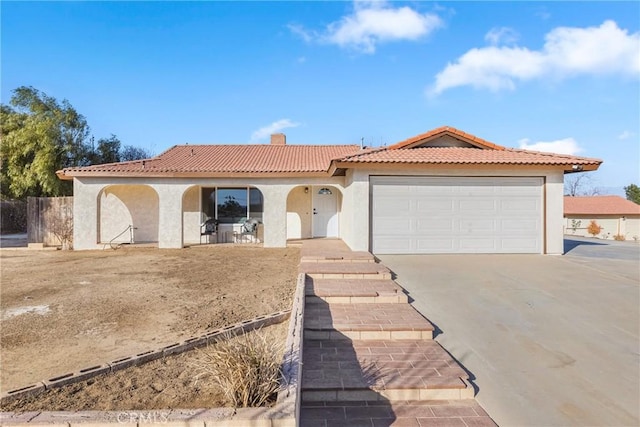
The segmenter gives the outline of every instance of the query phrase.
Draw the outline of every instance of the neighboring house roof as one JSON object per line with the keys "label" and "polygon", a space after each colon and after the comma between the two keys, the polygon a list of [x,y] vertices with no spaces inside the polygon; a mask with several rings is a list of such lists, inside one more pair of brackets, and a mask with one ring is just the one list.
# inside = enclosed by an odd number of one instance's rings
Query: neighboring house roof
{"label": "neighboring house roof", "polygon": [[565,216],[570,215],[640,215],[640,205],[625,199],[619,196],[564,196],[564,212]]}
{"label": "neighboring house roof", "polygon": [[359,151],[360,147],[356,145],[177,145],[154,158],[150,159],[73,168],[67,168],[57,173],[61,178],[77,176],[118,175],[152,176],[183,173],[191,175],[204,174],[275,174],[298,173],[327,173],[332,160]]}
{"label": "neighboring house roof", "polygon": [[559,167],[567,172],[597,169],[602,161],[597,159],[505,148],[451,127],[441,127],[390,146],[370,149],[362,149],[356,145],[177,145],[152,159],[64,169],[56,173],[62,179],[71,179],[76,176],[122,176],[172,177],[251,176],[297,176],[302,175],[325,176],[344,172],[341,168],[349,168],[367,164],[426,165],[451,164],[460,165],[530,165]]}

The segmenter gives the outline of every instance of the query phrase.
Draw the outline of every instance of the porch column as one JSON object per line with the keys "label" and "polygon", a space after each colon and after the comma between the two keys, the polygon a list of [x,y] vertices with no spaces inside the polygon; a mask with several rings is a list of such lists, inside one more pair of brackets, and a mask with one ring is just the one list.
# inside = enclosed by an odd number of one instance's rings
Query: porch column
{"label": "porch column", "polygon": [[271,185],[267,186],[258,186],[263,195],[264,201],[263,224],[264,222],[264,247],[286,247],[286,241],[287,231],[286,227],[287,209],[287,197],[289,192],[293,186],[289,185]]}
{"label": "porch column", "polygon": [[99,222],[98,201],[99,194],[105,185],[101,183],[99,184],[91,184],[84,182],[77,178],[74,178],[73,185],[73,246],[74,250],[89,250],[97,248],[98,240],[98,226]]}
{"label": "porch column", "polygon": [[562,171],[548,174],[546,178],[544,195],[546,196],[545,204],[546,208],[545,216],[546,222],[546,250],[544,253],[549,254],[562,255],[564,252],[564,241],[563,230],[564,176]]}
{"label": "porch column", "polygon": [[369,174],[359,170],[349,171],[347,178],[347,186],[346,191],[348,194],[348,206],[343,207],[344,211],[349,214],[350,233],[345,234],[347,244],[353,251],[369,251],[370,247],[369,234],[369,222],[370,218],[369,207]]}
{"label": "porch column", "polygon": [[182,196],[188,186],[184,185],[170,184],[156,184],[151,186],[157,191],[159,199],[158,232],[158,248],[183,248],[183,226],[182,203]]}

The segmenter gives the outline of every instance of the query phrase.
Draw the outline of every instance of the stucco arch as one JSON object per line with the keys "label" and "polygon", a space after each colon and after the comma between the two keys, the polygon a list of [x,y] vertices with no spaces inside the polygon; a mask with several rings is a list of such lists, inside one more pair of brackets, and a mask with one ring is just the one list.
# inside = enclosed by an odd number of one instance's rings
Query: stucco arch
{"label": "stucco arch", "polygon": [[113,240],[114,243],[130,242],[131,235],[126,228],[133,225],[133,238],[135,243],[150,242],[158,242],[159,226],[159,196],[155,189],[148,185],[121,185],[117,184],[107,186],[100,191],[97,197],[98,209],[98,239],[100,243],[107,243]]}
{"label": "stucco arch", "polygon": [[197,185],[193,185],[185,190],[182,196],[182,211],[183,233],[183,244],[190,244],[199,243],[200,239],[200,225],[205,220],[201,205],[201,186]]}
{"label": "stucco arch", "polygon": [[287,197],[287,239],[302,239],[314,237],[313,222],[314,194],[322,188],[329,188],[336,196],[336,213],[339,223],[341,215],[343,195],[340,187],[329,184],[325,185],[311,184],[309,185],[298,185],[290,190]]}

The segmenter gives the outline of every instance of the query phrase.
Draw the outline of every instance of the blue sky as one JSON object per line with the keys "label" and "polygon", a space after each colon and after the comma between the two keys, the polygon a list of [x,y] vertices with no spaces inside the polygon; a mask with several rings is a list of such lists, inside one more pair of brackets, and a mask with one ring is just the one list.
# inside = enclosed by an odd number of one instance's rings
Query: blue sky
{"label": "blue sky", "polygon": [[447,124],[504,146],[560,152],[604,159],[600,171],[593,174],[592,186],[618,188],[640,180],[640,4],[636,2],[67,2],[1,2],[2,103],[7,103],[14,88],[27,84],[59,99],[66,99],[86,117],[96,138],[116,134],[124,144],[145,147],[157,154],[178,143],[267,143],[270,132],[286,132],[288,143],[329,144],[359,143],[363,137],[367,146],[390,144]]}

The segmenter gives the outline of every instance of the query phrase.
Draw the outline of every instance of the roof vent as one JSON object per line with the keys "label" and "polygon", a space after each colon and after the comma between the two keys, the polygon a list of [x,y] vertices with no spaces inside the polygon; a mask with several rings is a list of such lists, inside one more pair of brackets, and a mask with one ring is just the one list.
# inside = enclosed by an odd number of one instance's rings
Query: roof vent
{"label": "roof vent", "polygon": [[271,145],[286,145],[286,135],[282,133],[271,134]]}

